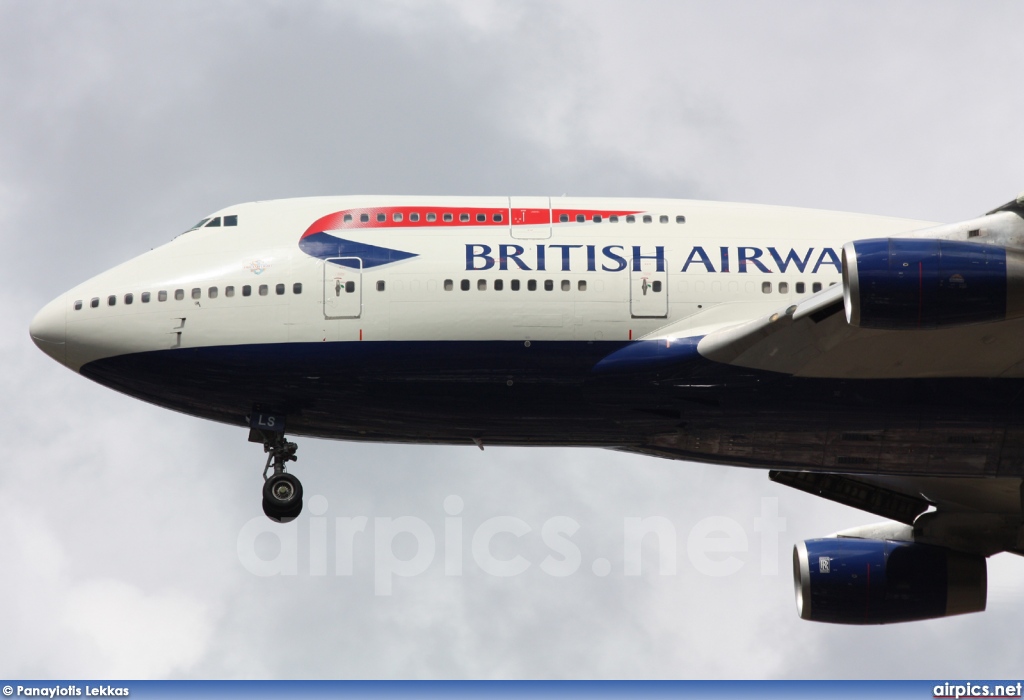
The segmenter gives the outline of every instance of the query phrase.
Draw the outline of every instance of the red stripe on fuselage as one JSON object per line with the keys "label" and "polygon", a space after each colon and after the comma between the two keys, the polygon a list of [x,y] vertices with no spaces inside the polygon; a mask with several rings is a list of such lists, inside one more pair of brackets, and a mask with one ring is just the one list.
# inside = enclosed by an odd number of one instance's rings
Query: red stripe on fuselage
{"label": "red stripe on fuselage", "polygon": [[[328,231],[388,228],[419,228],[473,226],[509,227],[510,210],[506,208],[482,207],[470,207],[450,208],[396,206],[386,207],[358,208],[336,212],[320,218],[307,228],[302,237]],[[599,215],[603,221],[612,216],[620,216],[641,213],[631,210],[563,209],[512,209],[511,214],[511,226],[542,226],[550,223],[564,225],[568,223],[595,223],[594,217]],[[559,221],[564,214],[568,218],[568,222]],[[577,221],[581,215],[584,221]],[[367,220],[362,220],[364,214]]]}

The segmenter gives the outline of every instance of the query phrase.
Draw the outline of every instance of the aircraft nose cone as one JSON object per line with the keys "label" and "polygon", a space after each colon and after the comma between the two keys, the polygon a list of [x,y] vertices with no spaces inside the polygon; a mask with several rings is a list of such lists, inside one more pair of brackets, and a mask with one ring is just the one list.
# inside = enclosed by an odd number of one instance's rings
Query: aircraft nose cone
{"label": "aircraft nose cone", "polygon": [[66,304],[65,295],[62,295],[45,306],[32,319],[29,330],[33,342],[44,352],[55,360],[63,364],[66,362]]}

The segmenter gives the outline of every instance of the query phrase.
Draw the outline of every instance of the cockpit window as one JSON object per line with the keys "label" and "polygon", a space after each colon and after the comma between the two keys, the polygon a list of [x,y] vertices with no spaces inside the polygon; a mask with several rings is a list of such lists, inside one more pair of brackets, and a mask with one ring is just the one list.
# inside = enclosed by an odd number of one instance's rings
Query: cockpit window
{"label": "cockpit window", "polygon": [[206,227],[221,227],[221,217],[215,217],[206,224]]}
{"label": "cockpit window", "polygon": [[223,217],[223,225],[227,227],[228,226],[237,226],[238,222],[238,215],[228,215]]}
{"label": "cockpit window", "polygon": [[205,225],[210,219],[205,217],[192,227],[185,232],[195,230]]}

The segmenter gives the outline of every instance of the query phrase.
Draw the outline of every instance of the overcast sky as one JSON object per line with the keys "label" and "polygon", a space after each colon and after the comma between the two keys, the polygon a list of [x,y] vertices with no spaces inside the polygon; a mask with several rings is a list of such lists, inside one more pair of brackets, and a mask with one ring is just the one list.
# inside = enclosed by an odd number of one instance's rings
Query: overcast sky
{"label": "overcast sky", "polygon": [[[243,431],[156,409],[93,384],[53,362],[31,344],[26,330],[34,311],[72,285],[170,239],[209,211],[247,200],[325,194],[524,194],[685,197],[792,205],[948,221],[976,216],[1024,190],[1021,126],[1024,7],[1018,3],[878,2],[467,2],[281,3],[239,2],[0,2],[0,299],[3,464],[0,473],[0,677],[264,678],[861,677],[1018,678],[1024,653],[1024,560],[1001,554],[990,561],[989,611],[979,615],[903,625],[861,628],[818,625],[797,619],[789,567],[792,543],[878,519],[774,485],[763,472],[667,461],[594,450],[363,445],[301,439],[296,473],[306,486],[307,510],[286,532],[295,536],[295,573],[260,577],[259,561],[282,562],[291,545],[268,533],[260,509],[262,450]],[[391,596],[375,595],[377,518],[418,517],[436,537],[437,553],[422,575],[394,578]],[[675,574],[659,574],[656,548],[646,553],[642,576],[626,576],[623,531],[627,517],[664,517],[678,534]],[[495,538],[495,555],[529,561],[526,572],[505,578],[484,572],[470,553],[472,534],[497,515],[519,518],[531,532]],[[713,576],[701,566],[689,539],[710,523],[748,539],[733,575]],[[572,576],[544,572],[543,524],[572,518],[583,563]],[[445,575],[445,498],[462,498],[463,574]],[[340,518],[370,519],[354,540],[353,575],[337,575],[334,530]],[[756,519],[776,504],[786,528],[767,563]],[[416,554],[416,539],[406,533],[391,548],[402,559]],[[328,547],[319,546],[316,533],[326,523]]]}

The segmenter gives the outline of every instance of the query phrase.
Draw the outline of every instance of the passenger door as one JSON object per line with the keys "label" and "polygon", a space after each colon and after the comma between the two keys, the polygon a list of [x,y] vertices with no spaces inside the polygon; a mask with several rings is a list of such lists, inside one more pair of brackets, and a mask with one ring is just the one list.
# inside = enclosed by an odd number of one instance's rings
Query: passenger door
{"label": "passenger door", "polygon": [[668,309],[667,279],[667,265],[662,258],[663,271],[658,272],[658,259],[635,258],[631,261],[630,272],[630,309],[632,317],[666,317]]}
{"label": "passenger door", "polygon": [[361,277],[362,259],[354,257],[327,259],[323,264],[324,315],[327,319],[356,318],[361,317]]}

